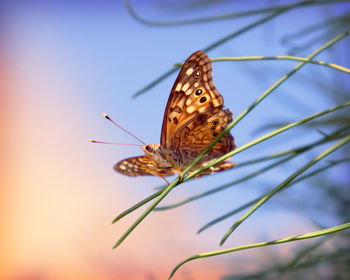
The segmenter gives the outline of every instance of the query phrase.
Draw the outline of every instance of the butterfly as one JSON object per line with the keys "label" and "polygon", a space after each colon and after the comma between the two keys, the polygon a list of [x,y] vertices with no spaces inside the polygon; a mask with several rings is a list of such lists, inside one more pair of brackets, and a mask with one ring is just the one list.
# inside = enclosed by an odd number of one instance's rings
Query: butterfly
{"label": "butterfly", "polygon": [[[168,100],[163,119],[161,134],[160,144],[151,144],[140,146],[145,155],[133,157],[122,160],[114,165],[114,170],[125,175],[134,176],[153,175],[162,177],[181,173],[199,154],[206,147],[221,133],[232,120],[232,112],[228,109],[224,109],[223,98],[214,86],[212,79],[212,67],[210,59],[203,51],[199,50],[191,55],[185,62],[182,67],[173,86]],[[206,165],[211,161],[235,149],[236,145],[234,139],[229,132],[193,167],[193,170]],[[235,163],[224,161],[213,166],[198,175],[200,176],[220,172],[234,167]]]}

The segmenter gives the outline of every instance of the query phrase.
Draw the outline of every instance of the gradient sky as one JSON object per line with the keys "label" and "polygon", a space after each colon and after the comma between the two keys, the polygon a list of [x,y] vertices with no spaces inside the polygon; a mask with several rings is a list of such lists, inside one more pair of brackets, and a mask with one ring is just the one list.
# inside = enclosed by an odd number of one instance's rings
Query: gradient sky
{"label": "gradient sky", "polygon": [[[89,138],[116,142],[135,143],[133,139],[100,116],[104,112],[147,143],[159,143],[160,131],[163,113],[175,75],[167,79],[140,97],[131,100],[131,95],[198,49],[203,49],[214,41],[248,24],[261,16],[186,26],[159,28],[142,25],[132,18],[121,1],[15,1],[4,7],[4,43],[2,47],[4,97],[2,106],[4,134],[2,141],[4,174],[1,191],[2,249],[0,279],[165,279],[177,262],[193,254],[217,249],[220,238],[234,221],[230,219],[197,236],[197,229],[210,220],[274,187],[297,168],[292,164],[224,192],[172,211],[152,213],[117,250],[110,250],[114,243],[141,212],[134,213],[115,225],[109,224],[116,215],[153,192],[151,187],[164,184],[159,178],[131,178],[115,173],[111,166],[123,158],[142,154],[138,147],[95,145],[88,142]],[[321,77],[324,83],[332,85],[335,80],[345,84],[345,75],[323,67],[308,65],[273,94],[231,131],[239,146],[266,133],[257,130],[263,123],[293,121],[338,104],[320,89],[314,78]],[[209,52],[209,57],[264,55],[287,55],[288,46],[281,44],[281,38],[299,31],[303,27],[342,13],[350,8],[347,3],[328,7],[298,9],[259,27]],[[225,105],[237,116],[263,92],[294,66],[294,62],[279,61],[255,62],[226,62],[214,63],[214,83],[225,99]],[[277,211],[267,204],[230,237],[225,248],[257,241],[270,240],[315,230],[308,218],[282,207]],[[131,1],[132,6],[147,19],[168,20],[193,18],[267,6],[268,1],[249,1],[249,6],[242,1],[221,1],[216,4],[199,7],[171,1]],[[216,279],[226,274],[253,270],[269,262],[263,259],[266,252],[262,249],[190,263],[179,271],[174,279]],[[288,132],[265,144],[238,155],[234,160],[238,162],[261,155],[276,152],[276,143],[279,151],[320,137],[317,132],[305,134],[301,128],[297,138],[293,132]],[[163,203],[168,203],[217,185],[226,183],[249,173],[249,168],[237,172],[230,172],[187,183],[169,195]],[[335,47],[336,57],[327,52],[316,58],[349,66],[349,58],[345,59],[348,37]],[[325,37],[314,46],[306,47],[298,56],[305,56],[339,33]],[[275,249],[284,258],[292,255],[291,246],[285,245]],[[298,159],[293,163],[306,164],[305,159]],[[325,220],[332,226],[333,221],[331,217]]]}

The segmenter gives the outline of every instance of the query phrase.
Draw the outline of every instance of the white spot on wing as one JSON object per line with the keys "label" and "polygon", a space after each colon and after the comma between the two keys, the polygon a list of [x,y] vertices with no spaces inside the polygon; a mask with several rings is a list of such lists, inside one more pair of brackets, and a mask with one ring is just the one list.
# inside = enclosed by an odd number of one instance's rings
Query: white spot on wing
{"label": "white spot on wing", "polygon": [[180,91],[182,86],[182,83],[178,83],[175,89],[175,91]]}
{"label": "white spot on wing", "polygon": [[218,100],[217,99],[213,99],[212,101],[215,108],[216,107],[220,105],[220,104]]}
{"label": "white spot on wing", "polygon": [[192,113],[195,111],[195,106],[191,105],[193,106],[190,106],[186,109],[187,113],[191,114]]}
{"label": "white spot on wing", "polygon": [[203,106],[199,108],[199,112],[201,113],[205,111],[206,109],[207,108]]}
{"label": "white spot on wing", "polygon": [[183,85],[182,90],[185,91],[189,88],[189,84],[187,81],[187,83]]}
{"label": "white spot on wing", "polygon": [[193,72],[194,71],[193,68],[189,68],[186,72],[187,75],[191,75]]}
{"label": "white spot on wing", "polygon": [[186,96],[190,95],[193,91],[193,89],[189,88],[191,89],[187,90],[185,94],[186,94]]}
{"label": "white spot on wing", "polygon": [[[185,98],[183,98],[179,100],[177,106],[180,106],[178,107],[183,108],[185,102]],[[186,94],[187,96],[187,91]]]}
{"label": "white spot on wing", "polygon": [[186,100],[186,104],[187,106],[191,104],[193,100],[192,96],[191,96]]}

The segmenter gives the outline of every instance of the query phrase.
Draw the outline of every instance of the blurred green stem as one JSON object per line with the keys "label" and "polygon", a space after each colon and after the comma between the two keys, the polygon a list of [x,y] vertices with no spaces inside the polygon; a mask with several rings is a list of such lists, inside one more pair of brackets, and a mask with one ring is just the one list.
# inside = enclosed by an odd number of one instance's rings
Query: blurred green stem
{"label": "blurred green stem", "polygon": [[155,208],[154,211],[159,211],[172,209],[188,203],[204,197],[218,192],[226,189],[230,187],[238,184],[253,178],[273,168],[282,164],[287,161],[288,161],[296,156],[297,155],[291,155],[291,156],[283,158],[283,159],[276,162],[249,174],[248,175],[229,183],[224,185],[205,192],[190,197],[184,200],[168,205]]}
{"label": "blurred green stem", "polygon": [[225,249],[198,254],[190,257],[184,260],[177,265],[170,274],[169,280],[181,266],[190,261],[197,259],[205,258],[229,253],[237,251],[245,250],[253,248],[270,246],[273,245],[302,240],[305,239],[313,238],[329,234],[333,234],[340,231],[350,228],[350,222],[338,226],[329,228],[314,232],[298,235],[292,236],[277,240],[267,242],[263,242],[234,247],[232,248]]}
{"label": "blurred green stem", "polygon": [[[289,9],[282,9],[284,10],[279,10],[268,15],[238,30],[218,40],[202,50],[206,51],[206,52],[213,49],[221,44],[225,43],[225,42],[246,32],[254,28],[267,21],[272,19],[278,15],[288,10]],[[174,68],[176,69],[171,69],[166,72],[146,86],[135,93],[132,97],[136,97],[141,94],[150,89],[173,73],[178,69]]]}
{"label": "blurred green stem", "polygon": [[[257,56],[235,57],[223,57],[215,58],[211,59],[212,62],[233,61],[247,61],[268,60],[283,60],[298,61],[305,62],[318,65],[329,67],[336,70],[350,74],[350,69],[333,63],[329,63],[322,61],[311,60],[306,58],[301,57],[289,56],[279,55],[281,56]],[[178,68],[182,66],[184,64],[182,63],[178,63],[173,66]]]}
{"label": "blurred green stem", "polygon": [[[206,224],[202,227],[199,229],[197,233],[200,233],[213,225],[222,221],[225,219],[230,217],[244,210],[258,202],[259,200],[263,198],[263,196],[258,197],[258,198],[246,203],[235,209],[217,218]],[[285,189],[291,187],[291,186],[311,177],[330,168],[342,163],[350,161],[350,158],[346,158],[344,159],[331,161],[330,163],[323,167],[317,169],[291,182]]]}
{"label": "blurred green stem", "polygon": [[145,19],[138,15],[128,2],[125,2],[125,5],[132,17],[136,20],[146,25],[161,27],[165,27],[174,26],[194,24],[208,22],[230,19],[249,16],[263,13],[272,12],[285,9],[299,8],[304,6],[313,5],[319,5],[332,4],[336,2],[343,2],[346,0],[341,0],[335,1],[337,0],[316,1],[308,0],[286,5],[274,6],[263,8],[233,13],[230,13],[213,16],[187,20],[171,21],[162,21],[164,22],[157,21],[153,21]]}
{"label": "blurred green stem", "polygon": [[276,193],[284,188],[298,176],[315,164],[344,145],[350,141],[350,134],[344,138],[314,158],[301,168],[295,172],[280,184],[274,189],[267,194],[262,197],[257,203],[240,218],[237,221],[228,231],[224,236],[220,242],[220,246],[224,245],[223,244],[235,229],[243,222],[252,214],[265,203]]}
{"label": "blurred green stem", "polygon": [[[214,188],[210,190],[190,197],[179,202],[164,206],[155,208],[154,210],[157,211],[172,209],[204,197],[226,189],[232,186],[236,185],[252,178],[277,166],[293,158],[298,155],[326,142],[339,138],[342,132],[346,131],[349,127],[348,126],[340,129],[329,135],[325,135],[323,138],[308,145],[307,145],[286,151],[273,155],[267,156],[268,157],[259,158],[259,161],[270,159],[274,157],[280,157],[286,155],[292,155],[281,160],[249,174],[248,175],[229,183],[219,187]],[[249,162],[250,164],[258,161],[254,160]],[[237,164],[238,167],[241,164]]]}

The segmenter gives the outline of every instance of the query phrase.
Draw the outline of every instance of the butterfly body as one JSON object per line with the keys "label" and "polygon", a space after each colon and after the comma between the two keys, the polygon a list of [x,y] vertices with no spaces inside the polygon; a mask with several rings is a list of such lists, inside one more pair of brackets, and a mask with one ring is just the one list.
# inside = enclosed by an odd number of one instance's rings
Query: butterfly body
{"label": "butterfly body", "polygon": [[[232,112],[228,109],[224,109],[223,102],[223,98],[215,87],[212,81],[212,68],[211,63],[207,55],[202,51],[197,51],[188,58],[184,64],[173,86],[165,111],[163,121],[160,144],[153,144],[145,145],[141,147],[145,154],[144,156],[134,157],[123,160],[117,163],[113,168],[118,172],[131,176],[152,175],[161,176],[166,176],[178,173],[182,171],[198,156],[200,152],[212,142],[226,127],[232,120]],[[209,152],[202,157],[193,170],[206,165],[211,161],[231,151],[235,148],[234,138],[228,132]],[[222,162],[201,173],[201,175],[219,172],[233,167],[235,163],[229,162]]]}
{"label": "butterfly body", "polygon": [[[175,168],[174,173],[179,170],[183,171],[202,150],[191,150],[187,149],[170,150],[161,146],[160,144],[149,144],[147,145],[141,146],[141,150],[143,150],[146,156],[150,158],[154,163],[155,165],[170,169]],[[210,153],[205,155],[204,155],[195,167],[197,168],[208,162],[211,158]]]}

